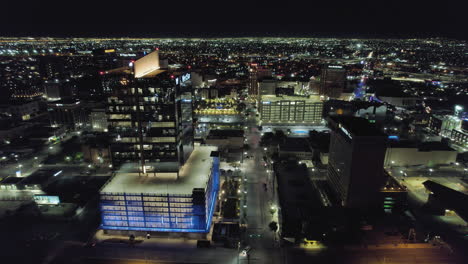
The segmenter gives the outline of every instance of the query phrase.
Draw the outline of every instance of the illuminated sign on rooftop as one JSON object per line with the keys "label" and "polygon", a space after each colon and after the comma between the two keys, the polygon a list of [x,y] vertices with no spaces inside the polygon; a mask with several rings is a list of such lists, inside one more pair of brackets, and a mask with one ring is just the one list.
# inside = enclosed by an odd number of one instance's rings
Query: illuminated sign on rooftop
{"label": "illuminated sign on rooftop", "polygon": [[156,70],[160,69],[159,55],[158,51],[155,51],[139,59],[134,62],[134,68],[135,78],[140,78]]}

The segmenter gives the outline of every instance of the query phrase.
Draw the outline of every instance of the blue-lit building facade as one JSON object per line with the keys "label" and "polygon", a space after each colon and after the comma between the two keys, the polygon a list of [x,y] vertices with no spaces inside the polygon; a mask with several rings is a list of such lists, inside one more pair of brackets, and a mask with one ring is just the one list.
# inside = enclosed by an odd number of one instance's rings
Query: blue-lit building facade
{"label": "blue-lit building facade", "polygon": [[100,194],[101,229],[108,230],[202,233],[209,232],[219,186],[219,158],[215,155],[211,157],[210,152],[216,153],[217,148],[200,147],[195,150],[193,142],[192,93],[190,78],[190,73],[181,72],[160,68],[157,50],[139,59],[123,71],[108,71],[103,74],[117,74],[123,76],[118,85],[113,87],[108,99],[107,111],[109,127],[109,132],[113,138],[111,149],[113,162],[120,170],[102,188]]}
{"label": "blue-lit building facade", "polygon": [[136,193],[114,192],[106,192],[106,187],[100,192],[101,229],[108,230],[120,230],[143,231],[167,232],[207,233],[210,229],[218,192],[219,188],[219,157],[212,157],[212,162],[210,170],[210,174],[205,188],[193,188],[191,193],[183,194],[159,193]]}

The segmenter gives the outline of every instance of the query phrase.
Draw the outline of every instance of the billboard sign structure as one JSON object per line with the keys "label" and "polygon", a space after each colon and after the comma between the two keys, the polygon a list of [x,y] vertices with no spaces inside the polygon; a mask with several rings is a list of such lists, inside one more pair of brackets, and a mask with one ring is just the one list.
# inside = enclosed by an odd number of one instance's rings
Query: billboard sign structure
{"label": "billboard sign structure", "polygon": [[60,200],[58,196],[40,195],[34,195],[34,200],[37,204],[44,205],[56,205],[60,203]]}
{"label": "billboard sign structure", "polygon": [[134,68],[135,78],[140,78],[156,70],[160,69],[159,55],[158,51],[155,51],[139,59],[134,62]]}

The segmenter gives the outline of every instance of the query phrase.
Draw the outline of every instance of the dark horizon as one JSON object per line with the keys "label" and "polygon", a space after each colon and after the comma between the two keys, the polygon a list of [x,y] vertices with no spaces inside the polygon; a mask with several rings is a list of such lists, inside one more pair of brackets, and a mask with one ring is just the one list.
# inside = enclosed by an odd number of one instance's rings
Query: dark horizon
{"label": "dark horizon", "polygon": [[[360,30],[350,31],[338,30],[334,28],[330,28],[321,27],[325,30],[306,30],[312,25],[306,24],[292,24],[288,25],[268,24],[247,24],[237,25],[227,24],[214,26],[206,24],[169,24],[159,25],[169,29],[154,31],[148,25],[132,24],[115,27],[100,24],[90,25],[67,24],[57,25],[50,25],[12,25],[6,30],[0,30],[0,37],[46,37],[69,38],[105,37],[120,38],[132,37],[139,38],[232,38],[255,37],[316,38],[341,38],[378,39],[390,39],[443,38],[463,40],[468,40],[468,36],[463,32],[418,31],[390,31],[374,30],[364,31]],[[96,28],[103,29],[105,30],[96,30]]]}
{"label": "dark horizon", "polygon": [[264,3],[256,1],[247,2],[243,1],[226,2],[221,5],[217,2],[199,3],[179,1],[175,3],[131,3],[123,5],[85,1],[65,7],[61,4],[49,5],[39,3],[23,4],[7,3],[6,13],[0,19],[0,36],[40,36],[63,37],[127,37],[258,37],[267,36],[290,37],[347,37],[370,38],[420,38],[441,37],[468,40],[468,35],[465,28],[464,13],[465,8],[460,4],[449,4],[432,5],[428,3],[422,3],[395,1],[384,3],[364,0],[344,3],[335,1],[319,2],[307,2],[289,1],[285,3]]}

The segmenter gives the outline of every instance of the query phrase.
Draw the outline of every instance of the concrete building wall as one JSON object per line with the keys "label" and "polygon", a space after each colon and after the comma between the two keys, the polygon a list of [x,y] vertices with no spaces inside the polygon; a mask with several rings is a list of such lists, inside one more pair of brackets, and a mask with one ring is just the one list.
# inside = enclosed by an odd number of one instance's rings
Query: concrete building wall
{"label": "concrete building wall", "polygon": [[320,156],[320,160],[323,165],[327,165],[328,164],[328,160],[329,156],[328,153],[322,153],[321,151]]}
{"label": "concrete building wall", "polygon": [[379,96],[379,99],[383,101],[392,105],[400,107],[404,107],[415,106],[420,100],[419,98],[413,97],[395,97]]}
{"label": "concrete building wall", "polygon": [[242,148],[244,144],[244,138],[242,137],[230,137],[226,138],[214,139],[209,139],[209,138],[205,141],[207,145],[211,145],[216,146],[221,149],[226,148],[234,148],[232,149]]}
{"label": "concrete building wall", "polygon": [[282,157],[295,157],[300,159],[311,160],[313,155],[312,156],[312,152],[296,151],[281,151],[280,149],[279,154],[279,156]]}
{"label": "concrete building wall", "polygon": [[430,166],[440,164],[448,164],[452,163],[456,161],[457,153],[455,150],[449,151],[420,151],[416,148],[388,148],[386,152],[385,162],[385,166],[408,166],[425,165]]}
{"label": "concrete building wall", "polygon": [[278,85],[277,81],[275,80],[265,80],[261,82],[259,82],[259,87],[260,95],[275,95],[275,91]]}

